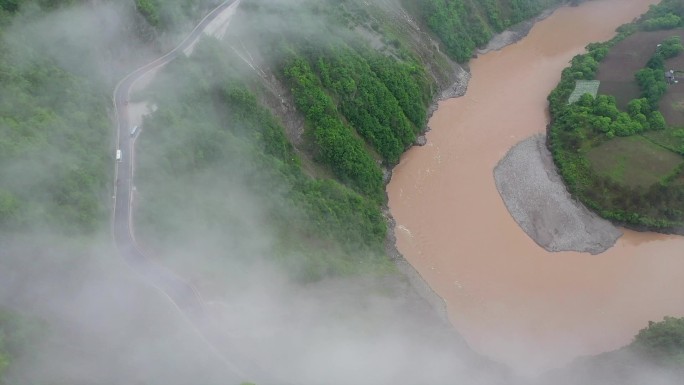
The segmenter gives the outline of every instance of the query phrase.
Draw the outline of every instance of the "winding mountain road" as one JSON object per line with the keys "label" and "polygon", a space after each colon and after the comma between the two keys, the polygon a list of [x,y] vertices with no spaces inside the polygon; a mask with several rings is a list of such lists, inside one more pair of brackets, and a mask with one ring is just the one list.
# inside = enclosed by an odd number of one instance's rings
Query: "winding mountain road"
{"label": "winding mountain road", "polygon": [[131,136],[128,103],[129,95],[136,82],[149,73],[167,64],[179,56],[191,53],[193,47],[211,23],[231,7],[236,7],[241,0],[227,0],[209,13],[178,46],[166,54],[130,73],[117,84],[113,94],[113,100],[116,117],[117,133],[117,149],[121,151],[121,159],[116,161],[112,231],[114,240],[120,255],[130,268],[140,275],[143,280],[157,289],[167,296],[208,344],[226,364],[229,370],[234,374],[237,381],[256,380],[261,384],[273,383],[257,365],[241,355],[235,347],[231,347],[229,342],[207,315],[202,298],[197,290],[190,284],[174,273],[143,253],[137,245],[132,228],[132,211],[135,138]]}

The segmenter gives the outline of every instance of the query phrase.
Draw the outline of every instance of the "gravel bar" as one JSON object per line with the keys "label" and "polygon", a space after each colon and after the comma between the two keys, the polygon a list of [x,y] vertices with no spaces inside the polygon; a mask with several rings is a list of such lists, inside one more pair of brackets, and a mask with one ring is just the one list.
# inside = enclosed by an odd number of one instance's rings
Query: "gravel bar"
{"label": "gravel bar", "polygon": [[613,246],[622,233],[618,228],[608,221],[601,218],[571,197],[556,169],[550,153],[545,145],[545,136],[541,134],[529,138],[515,145],[498,164],[493,171],[497,188],[511,215],[524,231],[538,244],[549,251],[567,251],[588,252],[592,254],[598,254]]}

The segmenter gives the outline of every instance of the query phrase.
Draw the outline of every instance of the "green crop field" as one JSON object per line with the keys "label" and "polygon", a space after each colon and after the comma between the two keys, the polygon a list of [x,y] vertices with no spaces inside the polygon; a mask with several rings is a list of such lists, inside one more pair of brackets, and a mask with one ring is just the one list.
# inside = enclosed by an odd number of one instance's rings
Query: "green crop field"
{"label": "green crop field", "polygon": [[666,129],[659,131],[652,131],[646,132],[642,135],[649,140],[659,145],[667,148],[675,152],[680,152],[684,147],[684,129],[682,128],[670,127]]}
{"label": "green crop field", "polygon": [[580,97],[586,93],[590,94],[594,97],[596,97],[600,85],[600,81],[596,80],[576,80],[575,88],[570,96],[569,95],[568,103],[571,104],[577,101]]}
{"label": "green crop field", "polygon": [[649,186],[670,175],[683,160],[681,156],[653,143],[641,136],[626,137],[616,138],[590,150],[587,155],[593,169],[597,174],[608,176],[616,182],[632,187],[643,186]]}

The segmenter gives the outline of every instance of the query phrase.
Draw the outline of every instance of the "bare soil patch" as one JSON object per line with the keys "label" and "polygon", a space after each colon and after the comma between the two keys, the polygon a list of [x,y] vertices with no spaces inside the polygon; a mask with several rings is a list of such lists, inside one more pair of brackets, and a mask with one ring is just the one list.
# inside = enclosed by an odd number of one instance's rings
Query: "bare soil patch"
{"label": "bare soil patch", "polygon": [[[684,30],[670,30],[635,33],[615,45],[601,63],[595,79],[602,81],[598,93],[616,96],[619,108],[625,109],[629,101],[640,96],[641,91],[635,80],[635,73],[646,66],[647,62],[654,54],[658,44],[668,37],[676,35],[684,38]],[[684,71],[684,57],[680,56],[667,61],[666,66],[679,65]],[[664,99],[675,89],[682,92],[684,97],[684,82],[669,88]],[[662,111],[664,115],[667,113]]]}
{"label": "bare soil patch", "polygon": [[599,89],[599,94],[605,94],[615,96],[618,107],[623,110],[626,110],[628,103],[632,100],[639,97],[641,93],[641,89],[635,81],[601,81]]}

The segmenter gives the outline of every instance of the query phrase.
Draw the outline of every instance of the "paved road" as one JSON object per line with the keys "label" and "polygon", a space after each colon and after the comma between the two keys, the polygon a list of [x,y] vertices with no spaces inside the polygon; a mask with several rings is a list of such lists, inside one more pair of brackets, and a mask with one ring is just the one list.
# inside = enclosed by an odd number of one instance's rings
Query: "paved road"
{"label": "paved road", "polygon": [[131,225],[132,213],[132,191],[134,171],[133,164],[134,141],[130,134],[130,123],[127,103],[131,89],[136,81],[148,73],[170,62],[180,55],[184,55],[183,51],[194,44],[201,36],[209,23],[236,1],[228,0],[209,13],[177,47],[165,55],[132,72],[119,82],[114,91],[113,99],[117,121],[117,147],[122,153],[121,161],[116,161],[114,206],[112,231],[115,243],[122,258],[134,270],[147,282],[165,294],[191,323],[215,352],[219,355],[234,374],[237,381],[249,380],[258,381],[260,385],[273,383],[256,364],[240,354],[235,347],[231,347],[225,336],[214,326],[206,313],[202,299],[197,290],[190,284],[143,253],[136,244]]}

